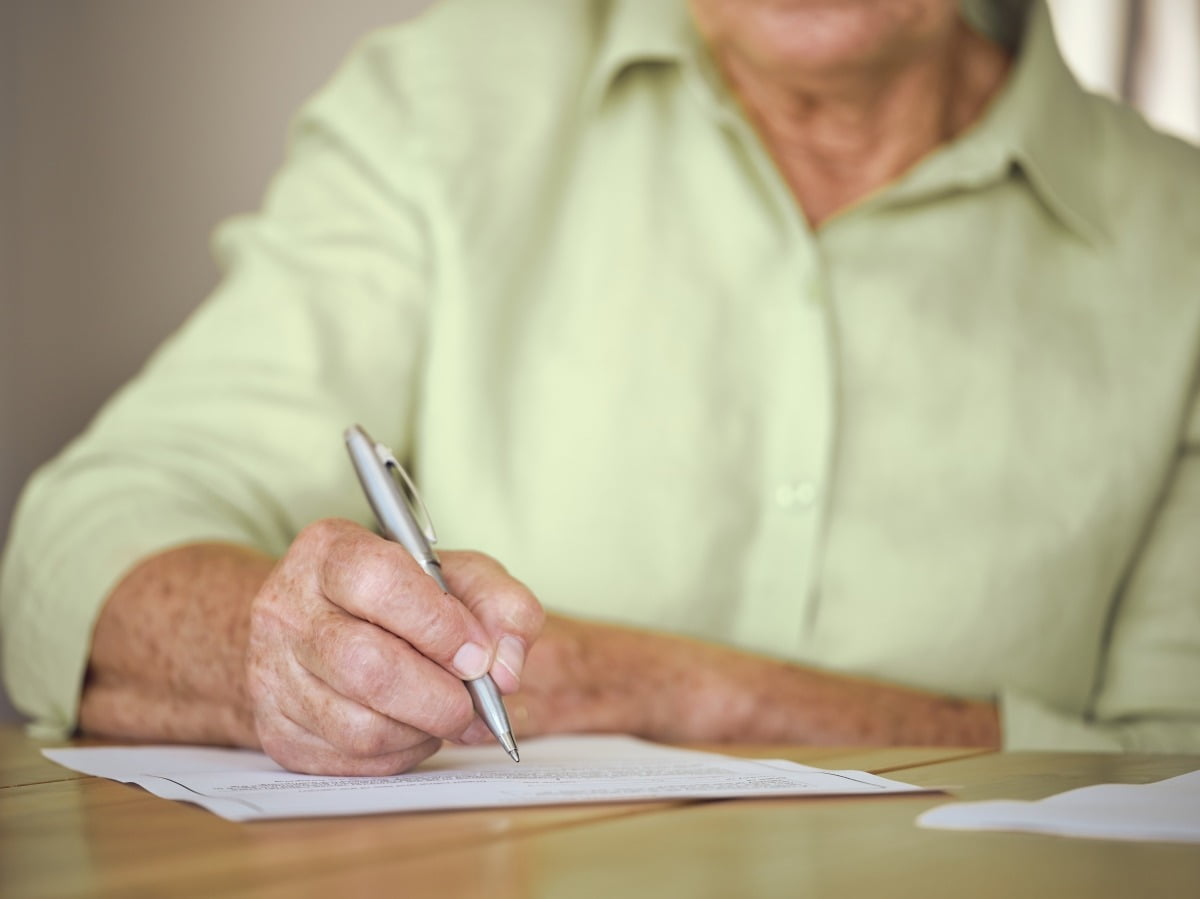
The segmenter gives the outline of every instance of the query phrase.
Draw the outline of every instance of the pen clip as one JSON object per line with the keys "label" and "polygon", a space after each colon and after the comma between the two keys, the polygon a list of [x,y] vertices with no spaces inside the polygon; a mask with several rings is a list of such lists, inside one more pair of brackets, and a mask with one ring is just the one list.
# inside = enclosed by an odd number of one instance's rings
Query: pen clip
{"label": "pen clip", "polygon": [[405,470],[388,447],[382,443],[374,442],[373,447],[376,457],[392,477],[401,496],[412,513],[414,520],[422,534],[432,545],[438,542],[431,518],[415,485]]}

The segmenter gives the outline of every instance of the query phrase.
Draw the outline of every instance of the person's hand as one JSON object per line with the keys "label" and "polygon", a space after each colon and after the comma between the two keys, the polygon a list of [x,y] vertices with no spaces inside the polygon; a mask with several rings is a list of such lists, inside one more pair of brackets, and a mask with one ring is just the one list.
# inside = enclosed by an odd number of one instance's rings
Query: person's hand
{"label": "person's hand", "polygon": [[529,656],[520,691],[506,703],[517,738],[557,733],[578,732],[629,734],[664,742],[730,742],[741,738],[753,703],[748,694],[763,692],[760,680],[779,664],[726,647],[671,634],[553,615],[547,617],[543,633]]}
{"label": "person's hand", "polygon": [[444,576],[454,596],[444,593],[401,546],[383,539],[348,521],[324,520],[304,529],[272,572],[251,604],[246,663],[247,687],[258,738],[265,753],[294,771],[330,774],[381,775],[405,771],[435,752],[443,739],[475,743],[488,737],[486,726],[476,718],[464,681],[490,672],[502,693],[513,693],[519,686],[526,653],[541,629],[543,613],[536,599],[495,560],[474,552],[443,552]]}
{"label": "person's hand", "polygon": [[517,738],[568,732],[600,732],[633,734],[662,740],[666,735],[664,724],[679,720],[676,702],[686,687],[676,675],[686,670],[685,655],[690,646],[668,636],[560,616],[548,616],[541,639],[530,654],[521,690],[506,703]]}
{"label": "person's hand", "polygon": [[925,745],[998,746],[1001,728],[995,702],[939,695],[800,665],[682,636],[551,615],[540,640],[530,653],[520,692],[508,699],[508,708],[517,738],[560,732],[626,733],[670,743],[718,743],[737,742],[848,745]]}

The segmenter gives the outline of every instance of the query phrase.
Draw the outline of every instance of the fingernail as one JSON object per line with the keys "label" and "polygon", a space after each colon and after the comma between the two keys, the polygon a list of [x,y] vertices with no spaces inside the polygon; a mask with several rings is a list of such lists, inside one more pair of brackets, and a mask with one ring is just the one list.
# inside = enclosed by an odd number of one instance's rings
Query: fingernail
{"label": "fingernail", "polygon": [[486,673],[489,667],[490,660],[490,654],[483,646],[473,643],[466,643],[456,653],[452,662],[453,666],[461,678],[468,680],[476,679]]}
{"label": "fingernail", "polygon": [[512,674],[514,679],[519,683],[525,660],[525,646],[518,638],[506,635],[500,639],[497,652],[497,662]]}

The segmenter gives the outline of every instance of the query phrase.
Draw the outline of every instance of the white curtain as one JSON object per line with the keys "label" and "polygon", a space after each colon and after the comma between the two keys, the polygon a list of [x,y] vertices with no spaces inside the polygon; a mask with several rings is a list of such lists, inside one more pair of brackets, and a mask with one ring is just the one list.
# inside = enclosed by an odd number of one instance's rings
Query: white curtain
{"label": "white curtain", "polygon": [[1049,0],[1057,37],[1066,60],[1085,87],[1123,99],[1137,107],[1156,127],[1200,144],[1200,0]]}

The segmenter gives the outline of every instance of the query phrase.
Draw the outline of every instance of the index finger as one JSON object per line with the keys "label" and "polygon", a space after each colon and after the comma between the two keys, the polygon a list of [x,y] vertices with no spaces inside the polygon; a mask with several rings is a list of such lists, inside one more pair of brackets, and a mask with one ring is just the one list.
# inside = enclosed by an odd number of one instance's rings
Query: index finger
{"label": "index finger", "polygon": [[454,594],[484,626],[496,644],[496,663],[490,671],[502,692],[511,693],[518,689],[527,651],[541,632],[545,616],[541,604],[527,587],[508,572],[500,562],[485,554],[467,551],[449,551],[442,556],[447,582]]}
{"label": "index finger", "polygon": [[320,589],[329,600],[356,617],[370,622],[404,640],[423,655],[464,680],[479,678],[490,669],[494,655],[493,640],[484,626],[463,603],[441,589],[433,579],[423,571],[404,548],[355,525],[335,536],[330,543],[319,573]]}

